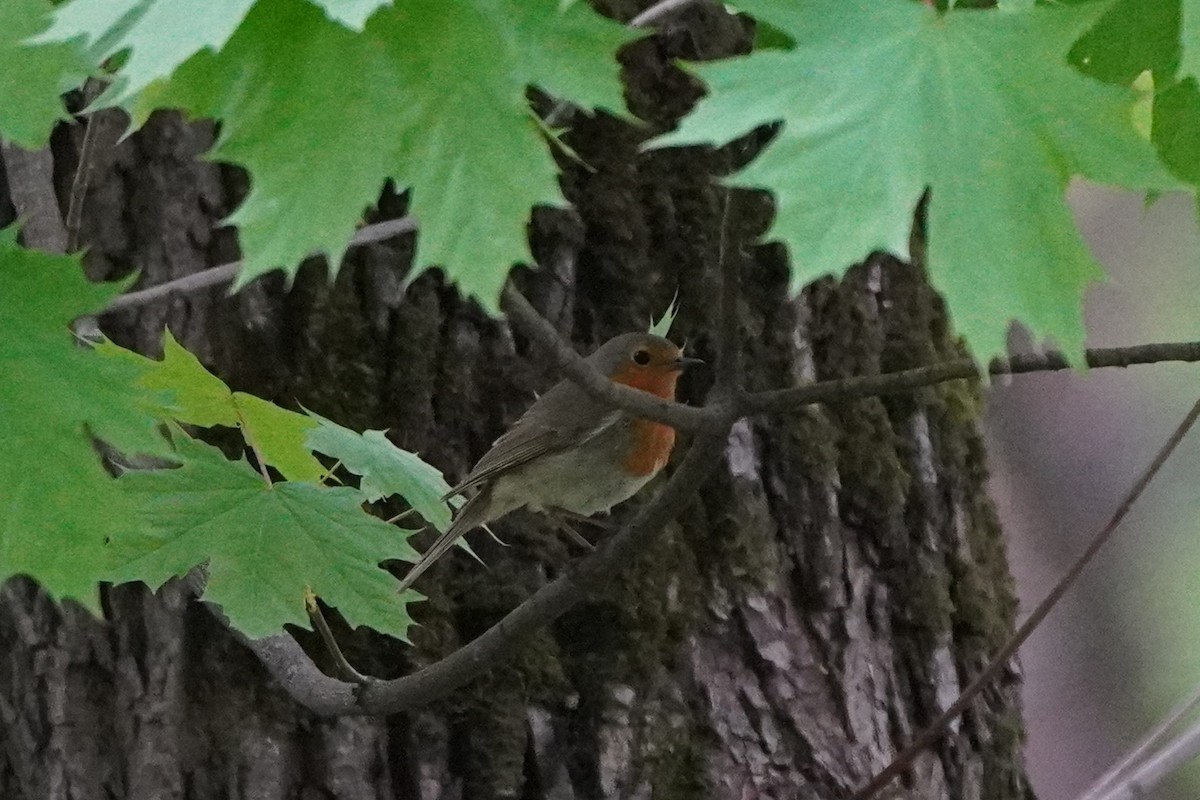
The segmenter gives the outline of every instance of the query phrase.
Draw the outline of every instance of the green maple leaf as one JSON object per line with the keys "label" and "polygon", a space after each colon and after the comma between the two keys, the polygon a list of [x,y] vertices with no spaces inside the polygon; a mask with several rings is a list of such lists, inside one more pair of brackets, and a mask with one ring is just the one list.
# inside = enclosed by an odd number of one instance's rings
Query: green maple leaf
{"label": "green maple leaf", "polygon": [[1180,57],[1180,0],[1114,0],[1092,29],[1076,42],[1070,52],[1070,61],[1086,74],[1109,83],[1128,85],[1140,74],[1149,70],[1157,76],[1169,76],[1174,72]]}
{"label": "green maple leaf", "polygon": [[105,97],[112,103],[122,102],[151,83],[168,75],[193,54],[205,48],[220,49],[245,17],[256,0],[208,0],[201,14],[191,0],[75,0],[59,7],[55,13],[54,24],[35,41],[42,43],[78,40],[85,44],[90,61],[97,65],[116,54],[126,51],[130,54]]}
{"label": "green maple leaf", "polygon": [[1200,91],[1195,78],[1188,78],[1155,95],[1153,112],[1152,137],[1163,159],[1179,177],[1195,185],[1200,185]]}
{"label": "green maple leaf", "polygon": [[792,290],[825,273],[838,273],[876,249],[906,254],[914,204],[927,186],[932,189],[929,217],[929,276],[946,298],[956,326],[981,360],[1003,351],[1009,320],[1020,319],[1039,336],[1052,336],[1069,354],[1081,352],[1084,334],[1079,298],[1085,286],[1102,275],[1075,227],[1062,194],[1071,175],[1138,189],[1180,188],[1130,122],[1134,93],[1085,78],[1066,64],[1067,51],[1106,6],[939,13],[919,3],[866,0],[744,0],[736,5],[792,36],[795,46],[695,68],[711,89],[710,97],[660,144],[726,142],[763,123],[784,122],[777,140],[733,180],[740,185],[769,188],[777,198],[777,216],[772,232],[792,251]]}
{"label": "green maple leaf", "polygon": [[538,84],[587,106],[621,109],[622,97],[614,51],[633,35],[581,6],[560,13],[554,0],[412,0],[378,9],[356,35],[301,0],[259,0],[219,53],[204,50],[142,96],[139,108],[174,107],[222,121],[222,133],[211,157],[245,166],[252,175],[251,193],[230,221],[238,226],[246,260],[237,285],[278,267],[293,272],[310,253],[325,252],[336,267],[365,208],[374,204],[387,177],[413,189],[412,211],[421,221],[416,271],[440,264],[461,289],[495,312],[499,294],[512,263],[531,260],[525,237],[531,205],[562,203],[556,169],[525,101],[528,84]]}
{"label": "green maple leaf", "polygon": [[1182,52],[1179,73],[1179,78],[1192,77],[1200,78],[1200,0],[1181,0],[1181,12],[1180,35]]}
{"label": "green maple leaf", "polygon": [[[201,14],[192,0],[75,0],[57,8],[52,26],[34,40],[38,43],[67,42],[82,43],[92,64],[97,66],[114,55],[127,51],[128,55],[104,101],[113,104],[124,102],[153,82],[166,78],[188,59],[202,50],[220,51],[243,21],[257,0],[207,0]],[[359,30],[372,13],[391,0],[312,0],[334,21]],[[44,4],[31,0],[4,0],[31,8]],[[18,42],[39,30],[34,29],[11,41]],[[5,20],[6,12],[0,12],[0,21]],[[3,38],[8,39],[8,30],[4,28]]]}
{"label": "green maple leaf", "polygon": [[330,18],[354,30],[361,31],[366,21],[376,10],[385,5],[391,5],[394,0],[311,0],[322,7]]}
{"label": "green maple leaf", "polygon": [[451,515],[449,505],[440,499],[451,489],[440,472],[415,454],[394,446],[382,431],[369,430],[360,434],[313,413],[319,425],[308,433],[307,444],[311,449],[340,460],[347,469],[361,476],[360,489],[370,502],[394,495],[402,496],[421,517],[440,531],[446,530],[450,523]]}
{"label": "green maple leaf", "polygon": [[350,488],[327,488],[301,483],[268,484],[243,460],[227,461],[217,449],[178,434],[176,444],[186,463],[178,469],[127,473],[118,482],[132,497],[142,497],[150,533],[116,536],[114,542],[116,566],[111,577],[119,581],[142,580],[154,587],[207,562],[208,580],[204,598],[221,606],[233,625],[254,639],[278,633],[286,623],[309,627],[304,597],[309,590],[338,608],[351,625],[364,625],[403,639],[411,622],[405,606],[412,594],[399,595],[397,580],[378,565],[392,559],[414,560],[417,555],[406,540],[410,534],[362,511],[363,494]]}
{"label": "green maple leaf", "polygon": [[0,582],[15,574],[26,574],[39,581],[52,596],[76,600],[98,610],[97,581],[107,565],[106,538],[140,526],[136,505],[106,473],[91,441],[92,434],[126,452],[169,455],[167,444],[156,432],[154,416],[139,408],[132,386],[142,374],[138,365],[104,359],[74,343],[67,326],[76,316],[101,310],[123,287],[88,283],[77,258],[53,256],[16,247],[14,230],[0,231],[0,401],[0,575]]}
{"label": "green maple leaf", "polygon": [[249,445],[268,463],[290,480],[316,482],[324,476],[326,470],[304,445],[306,434],[317,424],[306,415],[287,410],[248,393],[231,391],[224,382],[204,368],[196,357],[177,342],[169,331],[164,332],[162,361],[154,361],[108,343],[97,348],[106,355],[141,365],[142,372],[138,384],[151,392],[151,397],[166,398],[153,409],[159,418],[206,427],[221,425],[240,428]]}
{"label": "green maple leaf", "polygon": [[46,144],[53,124],[67,116],[59,95],[80,84],[87,78],[88,66],[77,46],[70,43],[58,43],[28,47],[26,40],[43,30],[50,21],[50,3],[45,0],[5,0],[0,5],[0,135],[26,147],[37,148]]}

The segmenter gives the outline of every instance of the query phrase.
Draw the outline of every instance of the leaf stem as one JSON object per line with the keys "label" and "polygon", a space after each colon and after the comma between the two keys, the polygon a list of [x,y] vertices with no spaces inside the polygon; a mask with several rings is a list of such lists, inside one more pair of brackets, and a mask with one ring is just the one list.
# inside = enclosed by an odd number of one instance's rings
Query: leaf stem
{"label": "leaf stem", "polygon": [[237,408],[235,402],[235,412],[237,416],[239,429],[242,434],[244,440],[255,456],[255,460],[260,473],[268,487],[272,487],[273,483],[268,470],[267,462],[257,444],[250,435],[246,420],[243,415],[240,408]]}
{"label": "leaf stem", "polygon": [[340,647],[320,607],[317,597],[311,590],[306,588],[305,595],[305,605],[310,618],[321,637],[326,648],[333,660],[339,677],[344,681],[360,685],[367,685],[372,679],[359,672],[350,664]]}

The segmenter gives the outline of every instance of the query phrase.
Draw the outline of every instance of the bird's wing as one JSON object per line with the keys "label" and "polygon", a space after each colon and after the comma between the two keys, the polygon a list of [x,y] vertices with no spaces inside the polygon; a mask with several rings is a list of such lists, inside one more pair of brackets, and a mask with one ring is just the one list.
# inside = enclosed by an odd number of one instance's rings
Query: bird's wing
{"label": "bird's wing", "polygon": [[509,431],[497,439],[465,478],[445,495],[446,500],[542,456],[582,444],[616,423],[621,415],[621,411],[608,408],[589,397],[572,384],[560,384],[541,397]]}

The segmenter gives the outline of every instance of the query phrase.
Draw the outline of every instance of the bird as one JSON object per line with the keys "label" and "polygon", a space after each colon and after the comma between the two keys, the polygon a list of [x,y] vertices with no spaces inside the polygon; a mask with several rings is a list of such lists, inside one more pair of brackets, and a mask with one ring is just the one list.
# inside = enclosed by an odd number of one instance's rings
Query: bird
{"label": "bird", "polygon": [[[443,501],[474,492],[457,512],[450,525],[401,580],[399,592],[407,589],[463,535],[524,506],[536,511],[563,512],[577,516],[589,516],[605,511],[634,495],[665,467],[674,445],[676,431],[668,425],[641,418],[597,400],[569,379],[563,379],[538,398],[508,431],[498,438],[462,481],[445,494]],[[685,356],[681,348],[662,336],[637,331],[612,337],[585,359],[591,367],[610,380],[673,401],[678,378],[685,369],[703,360]]]}

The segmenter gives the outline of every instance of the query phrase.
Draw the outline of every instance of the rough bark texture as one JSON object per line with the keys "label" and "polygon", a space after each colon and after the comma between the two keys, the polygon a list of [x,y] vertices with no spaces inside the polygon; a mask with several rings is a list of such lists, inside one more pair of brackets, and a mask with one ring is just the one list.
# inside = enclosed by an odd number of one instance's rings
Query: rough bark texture
{"label": "rough bark texture", "polygon": [[[1000,530],[986,495],[977,388],[955,382],[898,399],[860,401],[736,425],[723,468],[679,519],[607,592],[571,612],[478,682],[427,709],[386,719],[316,719],[277,690],[251,656],[177,585],[153,595],[138,586],[107,591],[105,621],[50,604],[29,581],[11,581],[0,591],[0,798],[135,798],[828,798],[860,784],[956,695],[1010,631],[1015,608]],[[428,274],[401,293],[412,242],[395,240],[354,251],[331,287],[318,263],[307,267],[291,294],[275,279],[260,281],[232,298],[210,291],[103,320],[118,341],[156,355],[164,324],[230,384],[293,406],[297,402],[350,426],[382,428],[455,478],[554,379],[524,341]],[[639,152],[639,142],[683,113],[699,91],[669,60],[745,48],[748,31],[728,17],[701,8],[625,52],[631,109],[652,124],[649,131],[606,117],[575,119],[568,141],[588,168],[564,159],[565,189],[575,212],[537,212],[532,231],[541,269],[519,277],[543,312],[584,349],[648,321],[679,291],[682,310],[673,333],[711,357],[722,193],[709,180],[760,140],[719,153],[696,150]],[[914,266],[875,256],[840,280],[824,279],[789,300],[783,251],[751,244],[768,224],[770,204],[762,197],[738,196],[727,253],[744,271],[742,339],[750,389],[911,367],[959,353],[938,299]],[[105,151],[83,218],[89,274],[108,278],[140,269],[143,284],[157,283],[235,258],[235,238],[216,226],[246,191],[244,175],[198,159],[212,141],[213,128],[162,113],[136,135]],[[490,569],[456,555],[430,573],[413,649],[368,633],[342,631],[352,662],[387,678],[434,660],[487,627],[575,556],[541,519],[519,513],[495,527],[511,547],[475,540]],[[1025,798],[1017,674],[990,690],[895,791],[921,798]],[[63,198],[79,136],[67,129],[56,138]],[[697,374],[683,385],[684,399],[701,397],[711,376]],[[399,200],[385,197],[380,215],[403,214]],[[626,3],[605,10],[625,19],[636,9]]]}

